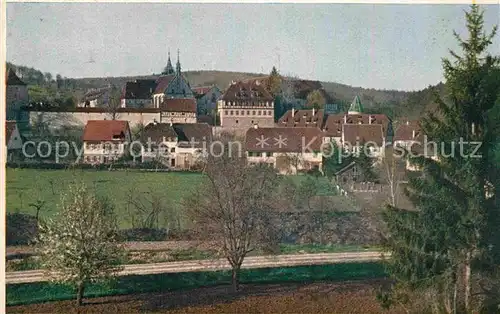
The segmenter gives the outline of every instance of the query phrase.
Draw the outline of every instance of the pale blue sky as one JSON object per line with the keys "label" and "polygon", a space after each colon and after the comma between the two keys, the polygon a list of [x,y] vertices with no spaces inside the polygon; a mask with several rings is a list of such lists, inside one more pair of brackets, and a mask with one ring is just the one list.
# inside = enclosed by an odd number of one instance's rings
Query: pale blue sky
{"label": "pale blue sky", "polygon": [[[281,74],[294,75],[304,78],[338,82],[360,87],[409,90],[421,89],[442,80],[441,58],[448,55],[448,48],[457,49],[457,44],[452,34],[453,29],[464,35],[465,25],[463,10],[467,9],[467,5],[426,5],[316,4],[234,4],[94,3],[7,3],[7,60],[16,64],[28,65],[44,71],[69,77],[125,76],[159,73],[166,63],[168,47],[170,48],[175,66],[177,48],[180,52],[183,70],[215,70],[253,72],[269,72],[273,65],[280,66]],[[498,5],[483,6],[487,28],[499,23],[500,9]],[[500,54],[500,39],[498,34],[491,49],[494,54]],[[87,63],[92,58],[96,63]]]}

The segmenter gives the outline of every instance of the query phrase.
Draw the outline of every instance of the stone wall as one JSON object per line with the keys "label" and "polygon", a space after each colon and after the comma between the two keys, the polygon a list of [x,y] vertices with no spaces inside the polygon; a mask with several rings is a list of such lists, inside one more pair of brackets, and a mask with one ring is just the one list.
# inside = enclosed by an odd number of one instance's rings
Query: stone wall
{"label": "stone wall", "polygon": [[[110,120],[112,116],[108,113],[98,112],[56,112],[34,111],[30,111],[29,114],[31,124],[44,123],[48,124],[52,128],[59,128],[63,126],[84,126],[90,120]],[[127,120],[132,128],[138,124],[142,124],[146,125],[155,121],[161,122],[160,112],[155,113],[147,112],[143,113],[139,112],[121,112],[116,115],[116,120]]]}

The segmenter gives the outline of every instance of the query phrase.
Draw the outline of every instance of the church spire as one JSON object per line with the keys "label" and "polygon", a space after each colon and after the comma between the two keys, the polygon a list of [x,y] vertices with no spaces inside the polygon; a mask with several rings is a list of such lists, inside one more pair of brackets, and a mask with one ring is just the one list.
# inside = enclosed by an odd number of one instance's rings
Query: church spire
{"label": "church spire", "polygon": [[164,75],[172,75],[174,74],[174,70],[172,64],[170,56],[170,48],[168,51],[168,59],[167,64],[162,73]]}
{"label": "church spire", "polygon": [[181,72],[180,57],[179,58],[180,52],[178,48],[177,53],[177,57],[176,72],[177,75],[180,75]]}

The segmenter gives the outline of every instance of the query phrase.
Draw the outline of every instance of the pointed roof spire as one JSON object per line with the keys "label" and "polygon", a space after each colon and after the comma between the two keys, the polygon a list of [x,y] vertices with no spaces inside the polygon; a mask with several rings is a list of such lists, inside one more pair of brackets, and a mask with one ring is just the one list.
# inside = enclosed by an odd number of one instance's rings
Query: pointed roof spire
{"label": "pointed roof spire", "polygon": [[167,64],[162,73],[162,75],[173,75],[174,73],[174,68],[173,68],[170,56],[170,49],[168,49],[168,59]]}
{"label": "pointed roof spire", "polygon": [[355,96],[354,100],[353,101],[350,106],[349,111],[348,109],[348,114],[358,114],[363,112],[363,107],[358,96]]}
{"label": "pointed roof spire", "polygon": [[180,59],[180,51],[178,48],[177,52],[178,56],[177,54],[177,59],[176,70],[177,74],[180,74],[181,70]]}

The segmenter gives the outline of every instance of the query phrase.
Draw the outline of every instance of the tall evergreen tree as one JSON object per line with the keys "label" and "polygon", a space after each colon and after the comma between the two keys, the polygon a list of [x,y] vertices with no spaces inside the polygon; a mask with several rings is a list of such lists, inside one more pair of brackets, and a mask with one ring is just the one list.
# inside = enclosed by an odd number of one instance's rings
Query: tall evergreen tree
{"label": "tall evergreen tree", "polygon": [[272,70],[269,77],[268,83],[268,87],[272,95],[275,97],[280,93],[281,87],[281,77],[276,68],[276,67],[273,66]]}
{"label": "tall evergreen tree", "polygon": [[[388,270],[398,283],[391,296],[402,295],[396,292],[425,292],[433,297],[431,301],[436,311],[450,313],[465,313],[473,309],[473,304],[484,299],[472,299],[472,294],[485,295],[487,289],[482,281],[493,278],[493,284],[499,284],[494,275],[500,268],[500,235],[498,231],[500,212],[499,194],[494,192],[500,190],[500,165],[496,163],[492,155],[499,136],[498,122],[500,82],[497,78],[499,59],[486,53],[496,32],[496,26],[489,35],[483,31],[483,14],[477,5],[472,5],[470,11],[466,13],[468,39],[463,39],[455,33],[462,50],[461,56],[450,50],[453,60],[444,59],[443,64],[447,95],[446,99],[436,98],[439,106],[437,114],[429,114],[422,122],[422,128],[428,139],[438,144],[437,161],[425,156],[412,157],[412,161],[422,169],[421,176],[410,178],[407,194],[418,209],[412,212],[388,206],[383,217],[387,227],[386,242],[387,249],[392,254],[388,264]],[[473,293],[471,288],[482,287]],[[478,151],[476,143],[481,143]]]}

